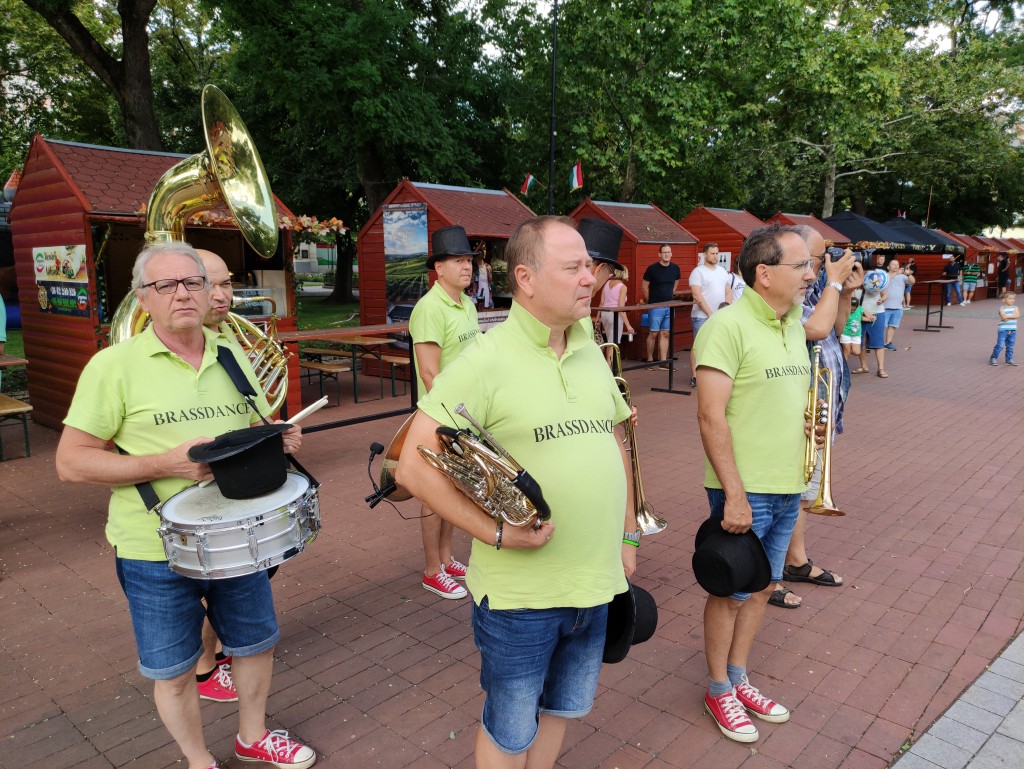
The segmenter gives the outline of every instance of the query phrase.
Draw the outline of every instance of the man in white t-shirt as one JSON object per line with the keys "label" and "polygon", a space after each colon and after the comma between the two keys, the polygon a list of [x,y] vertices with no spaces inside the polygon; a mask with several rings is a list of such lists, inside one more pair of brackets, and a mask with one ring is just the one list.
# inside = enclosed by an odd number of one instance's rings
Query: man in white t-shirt
{"label": "man in white t-shirt", "polygon": [[[703,245],[703,264],[698,265],[691,273],[689,283],[694,302],[691,313],[691,320],[694,340],[702,324],[724,303],[731,303],[733,299],[730,287],[731,277],[727,270],[718,266],[719,250],[717,243],[710,242]],[[689,386],[696,387],[695,371],[696,365],[693,350],[691,345],[690,358],[691,380]]]}

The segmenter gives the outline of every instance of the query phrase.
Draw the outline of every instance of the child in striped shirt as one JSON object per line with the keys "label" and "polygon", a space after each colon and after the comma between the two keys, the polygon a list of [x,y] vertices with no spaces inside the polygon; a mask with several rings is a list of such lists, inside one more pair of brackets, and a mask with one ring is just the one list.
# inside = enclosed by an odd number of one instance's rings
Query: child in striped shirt
{"label": "child in striped shirt", "polygon": [[1014,366],[1019,365],[1013,361],[1013,356],[1017,324],[1017,320],[1020,316],[1020,311],[1015,305],[1016,294],[1011,291],[1005,291],[1001,297],[1003,306],[999,308],[999,321],[997,341],[989,361],[992,366],[998,365],[998,356],[1004,344],[1006,348],[1005,359],[1007,365]]}

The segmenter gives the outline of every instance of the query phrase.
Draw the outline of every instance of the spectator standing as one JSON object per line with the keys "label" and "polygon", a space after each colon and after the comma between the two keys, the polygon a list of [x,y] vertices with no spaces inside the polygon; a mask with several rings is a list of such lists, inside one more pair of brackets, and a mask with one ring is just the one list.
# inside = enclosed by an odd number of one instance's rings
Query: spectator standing
{"label": "spectator standing", "polygon": [[888,375],[884,370],[885,344],[885,315],[884,302],[888,296],[886,291],[870,291],[865,287],[862,302],[863,311],[862,316],[863,341],[862,346],[862,369],[866,360],[866,353],[874,349],[878,367],[876,376],[887,379]]}
{"label": "spectator standing", "polygon": [[[909,256],[906,268],[909,272],[910,276],[914,277],[916,283],[916,276],[918,272],[918,267],[913,256]],[[905,291],[904,309],[912,309],[911,298],[911,294],[913,283],[908,282]]]}
{"label": "spectator standing", "polygon": [[852,355],[857,357],[859,363],[858,368],[852,370],[851,374],[858,374],[869,373],[861,346],[862,336],[861,320],[863,309],[858,299],[852,298],[851,303],[852,310],[840,338],[844,354],[848,359]]}
{"label": "spectator standing", "polygon": [[998,356],[1004,345],[1006,349],[1005,356],[1006,364],[1010,366],[1017,366],[1013,359],[1017,322],[1020,315],[1019,309],[1015,305],[1016,294],[1007,290],[1001,297],[1002,305],[999,309],[999,322],[997,340],[989,362],[994,366],[998,365]]}
{"label": "spectator standing", "polygon": [[[719,248],[716,242],[708,242],[703,247],[703,264],[698,265],[690,274],[689,283],[694,303],[691,310],[691,320],[694,341],[703,324],[721,307],[733,301],[730,276],[728,271],[718,265],[719,257]],[[695,387],[697,383],[695,375],[696,365],[693,347],[690,349],[690,369],[692,373],[690,386]]]}
{"label": "spectator standing", "polygon": [[997,264],[997,278],[998,288],[1001,293],[1011,289],[1010,271],[1008,255],[1004,253],[1000,255]]}
{"label": "spectator standing", "polygon": [[[642,297],[644,303],[652,304],[670,301],[674,298],[681,275],[680,267],[672,262],[672,250],[669,244],[661,244],[659,251],[659,261],[647,267],[642,279]],[[661,364],[658,368],[667,370],[670,363],[668,359],[671,308],[652,308],[648,310],[649,333],[646,346],[648,364],[654,362],[655,343],[658,343]]]}
{"label": "spectator standing", "polygon": [[[738,535],[752,530],[759,538],[769,559],[772,581],[781,580],[785,555],[799,511],[801,493],[805,488],[803,470],[809,366],[800,304],[815,275],[808,247],[796,228],[775,225],[752,230],[743,245],[737,261],[748,287],[732,310],[712,316],[697,338],[698,422],[706,456],[704,481],[712,517],[720,520],[723,531]],[[748,744],[760,736],[746,713],[777,724],[789,720],[789,710],[761,693],[747,678],[747,663],[772,590],[771,583],[763,591],[721,597],[709,594],[704,609],[704,642],[709,677],[703,705],[727,738]]]}
{"label": "spectator standing", "polygon": [[972,302],[979,280],[982,274],[981,266],[976,262],[972,261],[964,266],[963,271],[963,288],[964,296],[963,305],[967,305]]}
{"label": "spectator standing", "polygon": [[951,305],[952,294],[955,292],[958,303],[963,304],[963,297],[959,283],[960,276],[962,269],[962,264],[955,256],[947,261],[943,268],[943,279],[954,281],[944,284],[944,300],[947,306]]}
{"label": "spectator standing", "polygon": [[[625,281],[628,277],[628,270],[615,270],[612,277],[605,285],[602,290],[602,308],[616,308],[626,306],[628,297],[628,286]],[[628,315],[624,312],[618,313],[602,309],[600,317],[605,340],[619,345],[624,333],[632,336],[635,332],[629,321]],[[607,348],[605,351],[607,363],[612,364],[612,348]],[[616,338],[614,329],[618,325],[618,334]],[[618,324],[616,322],[616,314],[620,315]]]}
{"label": "spectator standing", "polygon": [[489,262],[483,254],[477,254],[475,258],[476,284],[476,292],[475,296],[478,305],[486,309],[494,307],[492,295],[492,281],[493,275],[492,268]]}
{"label": "spectator standing", "polygon": [[906,288],[916,281],[906,268],[901,268],[898,259],[892,259],[888,265],[888,274],[887,297],[883,304],[885,311],[885,349],[894,351],[896,348],[894,342],[896,330],[900,325],[904,310],[903,304]]}
{"label": "spectator standing", "polygon": [[[456,225],[439,229],[432,235],[432,252],[426,261],[427,270],[436,270],[437,280],[430,290],[414,306],[409,325],[415,356],[419,393],[421,400],[432,390],[434,380],[473,340],[479,332],[475,303],[463,292],[471,281],[474,255],[463,227]],[[455,580],[465,580],[469,568],[454,558],[452,546],[453,525],[423,503],[420,520],[425,563],[421,579],[423,588],[445,599],[458,599],[467,596],[467,590]],[[481,264],[479,273],[481,280],[486,273],[486,264]]]}

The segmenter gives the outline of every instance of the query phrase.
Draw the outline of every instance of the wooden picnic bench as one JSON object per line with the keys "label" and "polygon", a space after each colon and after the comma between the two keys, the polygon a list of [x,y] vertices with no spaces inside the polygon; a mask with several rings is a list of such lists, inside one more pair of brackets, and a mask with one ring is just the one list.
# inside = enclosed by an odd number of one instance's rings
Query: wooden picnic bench
{"label": "wooden picnic bench", "polygon": [[[9,396],[0,394],[0,424],[7,421],[20,421],[22,425],[26,458],[30,456],[30,448],[27,421],[29,413],[33,410],[32,406]],[[2,439],[0,439],[0,461],[4,461]]]}

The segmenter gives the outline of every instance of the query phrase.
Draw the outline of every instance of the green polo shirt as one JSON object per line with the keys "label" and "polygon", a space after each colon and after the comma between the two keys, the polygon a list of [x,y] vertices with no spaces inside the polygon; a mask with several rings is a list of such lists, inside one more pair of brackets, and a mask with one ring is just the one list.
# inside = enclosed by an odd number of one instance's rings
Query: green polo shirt
{"label": "green polo shirt", "polygon": [[[444,370],[447,366],[479,332],[476,306],[465,293],[460,293],[460,302],[454,302],[439,282],[435,282],[431,289],[417,302],[410,317],[409,328],[414,345],[421,343],[434,343],[441,347],[440,370]],[[418,392],[421,398],[427,391],[419,375],[417,366],[417,378]]]}
{"label": "green polo shirt", "polygon": [[[204,329],[206,347],[199,372],[167,349],[150,327],[140,334],[96,353],[82,371],[69,412],[63,423],[105,440],[111,440],[128,455],[149,455],[161,453],[196,437],[214,437],[259,421],[217,361],[217,342],[229,345],[242,369],[260,394],[256,399],[257,409],[269,415],[269,406],[239,346],[230,344],[224,334]],[[160,522],[158,515],[147,513],[136,486],[113,487],[105,535],[120,557],[148,561],[166,560],[162,543],[156,530]],[[191,485],[192,481],[180,478],[167,478],[151,481],[157,495],[163,501]]]}
{"label": "green polo shirt", "polygon": [[[774,311],[754,290],[745,290],[736,303],[712,315],[693,344],[697,365],[720,370],[734,381],[726,411],[736,464],[746,491],[757,493],[798,493],[807,489],[803,477],[803,458],[806,439],[804,429],[809,376],[811,369],[801,317],[801,305],[797,304],[779,320]],[[723,488],[707,458],[705,462],[705,487]]]}
{"label": "green polo shirt", "polygon": [[[604,604],[627,588],[621,561],[621,544],[626,502],[626,475],[613,426],[628,418],[631,411],[622,398],[587,323],[578,322],[568,329],[567,349],[559,359],[548,345],[550,329],[514,301],[508,318],[472,344],[438,376],[430,393],[420,400],[419,408],[442,424],[451,425],[456,406],[461,403],[539,483],[550,506],[557,533],[549,543],[537,550],[496,549],[491,545],[474,539],[467,584],[478,604],[487,595],[491,609],[575,607],[582,608]],[[460,418],[455,426],[468,427]]]}

